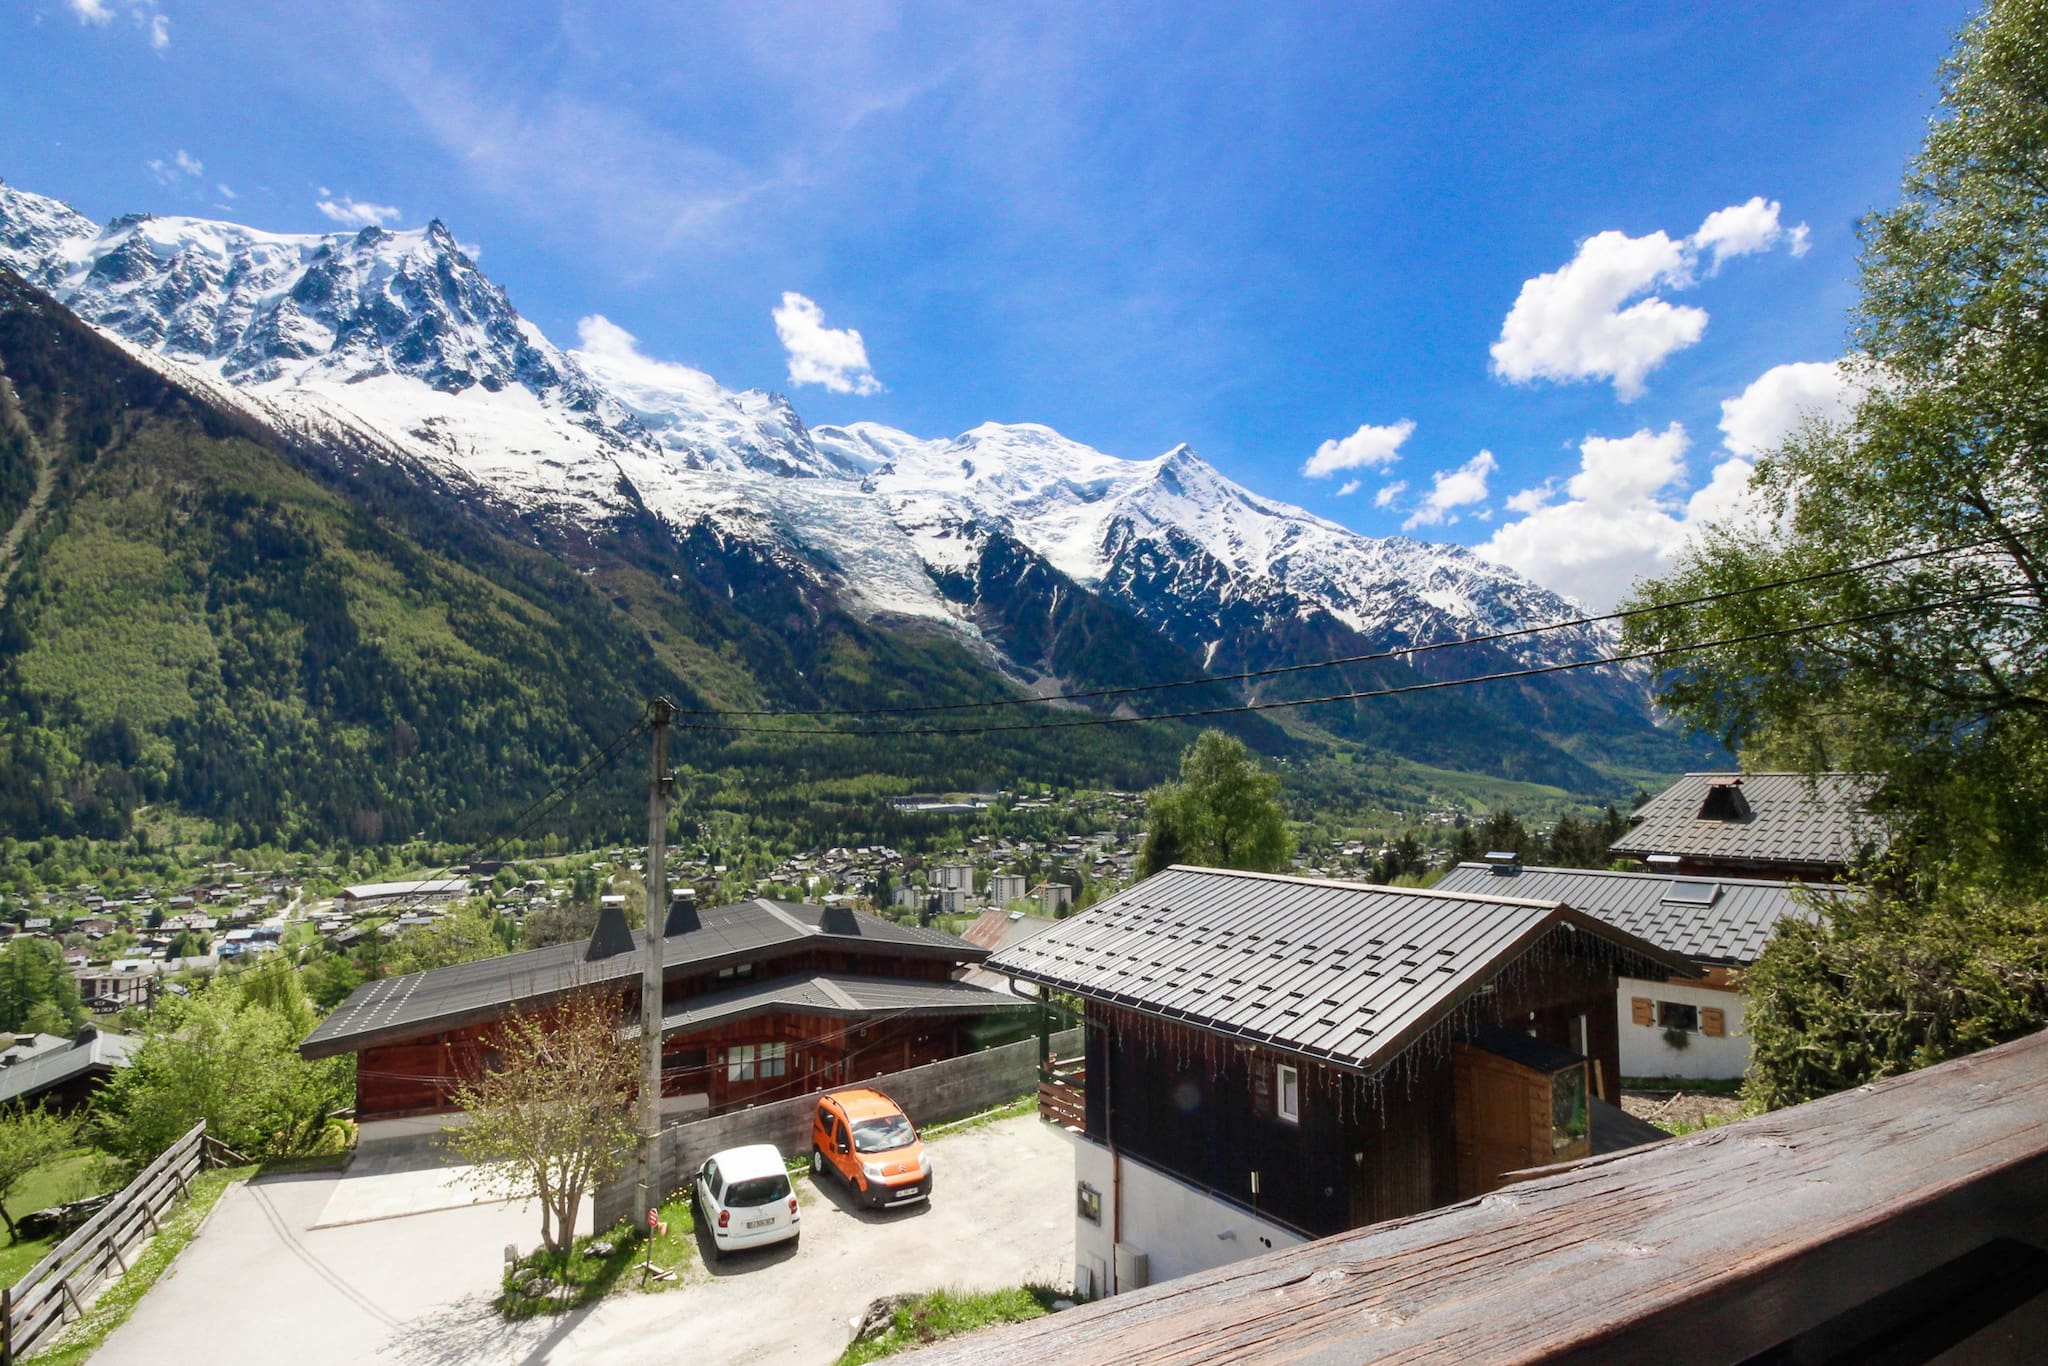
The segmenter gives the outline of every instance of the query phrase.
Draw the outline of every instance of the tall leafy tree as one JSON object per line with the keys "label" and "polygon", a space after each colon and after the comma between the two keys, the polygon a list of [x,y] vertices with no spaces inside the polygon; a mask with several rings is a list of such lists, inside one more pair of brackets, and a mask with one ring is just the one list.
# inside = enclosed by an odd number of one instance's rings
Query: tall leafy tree
{"label": "tall leafy tree", "polygon": [[64,963],[61,949],[51,940],[19,937],[0,949],[0,1031],[47,1033],[65,1035],[83,1023],[86,1017],[74,979]]}
{"label": "tall leafy tree", "polygon": [[0,1110],[0,1221],[4,1221],[11,1242],[18,1241],[14,1217],[6,1205],[18,1185],[32,1172],[68,1152],[78,1143],[80,1125],[76,1118],[52,1113],[40,1105],[32,1108],[23,1106]]}
{"label": "tall leafy tree", "polygon": [[637,1136],[630,1107],[639,1061],[638,1042],[621,1033],[625,999],[616,992],[588,986],[570,994],[549,1011],[511,1015],[486,1035],[487,1060],[483,1072],[457,1087],[452,1097],[470,1121],[450,1131],[446,1143],[476,1166],[473,1179],[507,1197],[539,1199],[544,1244],[558,1253],[570,1249],[583,1197],[621,1170],[635,1150]]}
{"label": "tall leafy tree", "polygon": [[1148,831],[1140,859],[1140,875],[1147,876],[1177,862],[1269,872],[1284,867],[1295,848],[1277,798],[1279,777],[1263,769],[1242,742],[1217,730],[1207,730],[1183,753],[1178,781],[1166,783],[1148,795]]}
{"label": "tall leafy tree", "polygon": [[[2042,519],[2048,484],[2048,0],[1993,0],[1968,27],[1944,67],[1940,114],[1907,172],[1899,205],[1864,222],[1860,301],[1852,317],[1853,369],[1862,397],[1842,424],[1810,423],[1758,463],[1752,487],[1760,514],[1715,526],[1668,576],[1641,589],[1631,606],[1654,606],[1937,548],[1971,545],[1970,550],[1634,618],[1628,641],[1636,649],[1742,635],[1759,638],[1680,658],[1662,683],[1663,700],[1695,725],[1773,764],[1882,771],[1899,823],[1898,848],[1922,851],[1925,866],[2040,887],[2048,874],[2048,680],[2048,537]],[[1827,620],[1845,623],[1805,634],[1761,637]]]}

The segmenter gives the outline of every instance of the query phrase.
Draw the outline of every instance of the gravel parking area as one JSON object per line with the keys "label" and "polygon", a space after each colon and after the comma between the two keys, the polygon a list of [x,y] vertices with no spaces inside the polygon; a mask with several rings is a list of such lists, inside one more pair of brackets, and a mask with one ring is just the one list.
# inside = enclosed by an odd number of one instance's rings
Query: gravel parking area
{"label": "gravel parking area", "polygon": [[347,1175],[280,1177],[231,1189],[173,1268],[94,1358],[95,1366],[162,1366],[288,1362],[295,1366],[377,1361],[433,1366],[475,1362],[782,1362],[824,1366],[845,1347],[853,1322],[877,1296],[943,1287],[992,1288],[1032,1281],[1066,1284],[1072,1273],[1072,1147],[1063,1133],[1028,1116],[934,1139],[935,1191],[931,1202],[907,1209],[866,1212],[833,1183],[802,1182],[804,1235],[799,1248],[773,1247],[690,1266],[680,1287],[653,1295],[625,1294],[557,1318],[506,1325],[491,1308],[506,1242],[530,1248],[539,1232],[535,1208],[504,1203],[418,1214],[338,1227],[315,1227]]}

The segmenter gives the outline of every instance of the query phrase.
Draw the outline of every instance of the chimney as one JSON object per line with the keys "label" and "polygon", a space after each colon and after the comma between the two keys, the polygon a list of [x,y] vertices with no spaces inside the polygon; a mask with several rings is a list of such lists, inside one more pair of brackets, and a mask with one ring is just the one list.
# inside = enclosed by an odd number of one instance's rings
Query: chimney
{"label": "chimney", "polygon": [[601,909],[584,957],[588,961],[604,960],[619,954],[634,951],[635,942],[621,907],[613,905]]}
{"label": "chimney", "polygon": [[696,908],[695,892],[694,888],[680,888],[675,890],[663,929],[664,938],[670,938],[699,930],[702,924]]}
{"label": "chimney", "polygon": [[1486,862],[1491,865],[1493,876],[1515,876],[1520,870],[1518,855],[1513,851],[1489,851],[1484,856]]}
{"label": "chimney", "polygon": [[1698,815],[1698,819],[1728,822],[1747,820],[1751,815],[1751,808],[1741,788],[1741,777],[1717,778],[1709,781]]}
{"label": "chimney", "polygon": [[820,917],[820,933],[855,937],[860,931],[856,914],[850,907],[843,905],[825,906]]}

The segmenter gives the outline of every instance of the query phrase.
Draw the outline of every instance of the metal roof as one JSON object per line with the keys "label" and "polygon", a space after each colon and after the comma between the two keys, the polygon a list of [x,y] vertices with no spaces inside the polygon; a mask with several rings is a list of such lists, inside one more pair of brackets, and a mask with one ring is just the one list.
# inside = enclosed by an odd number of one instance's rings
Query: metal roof
{"label": "metal roof", "polygon": [[[1434,890],[1504,894],[1559,901],[1666,949],[1703,962],[1743,966],[1755,961],[1783,917],[1813,919],[1816,913],[1800,897],[1838,898],[1842,889],[1791,882],[1596,870],[1506,866],[1465,862],[1446,873]],[[1706,884],[1716,890],[1707,904],[1669,900],[1673,889],[1682,884]]]}
{"label": "metal roof", "polygon": [[[306,1057],[331,1056],[390,1040],[434,1032],[497,1016],[514,1006],[539,1002],[580,987],[637,980],[642,970],[644,931],[634,930],[631,949],[592,961],[584,940],[367,983],[357,989],[300,1044]],[[664,977],[672,978],[709,967],[768,959],[777,954],[824,945],[886,957],[936,957],[955,963],[978,962],[987,952],[937,930],[902,925],[874,916],[856,915],[830,929],[821,924],[826,907],[757,899],[699,911],[697,929],[664,937]]]}
{"label": "metal roof", "polygon": [[1631,975],[1697,975],[1685,959],[1558,903],[1177,866],[990,958],[988,967],[1096,999],[1374,1073],[1543,936],[1560,927],[1602,942]]}
{"label": "metal roof", "polygon": [[[1886,842],[1886,828],[1864,808],[1881,784],[1880,775],[1861,773],[1701,773],[1689,773],[1631,815],[1631,829],[1611,846],[1613,853],[1636,855],[1668,854],[1740,862],[1813,865],[1817,868],[1848,866],[1867,848],[1881,852]],[[1711,786],[1737,778],[1750,815],[1740,819],[1703,819],[1700,814]]]}
{"label": "metal roof", "polygon": [[353,899],[368,899],[407,896],[441,896],[466,894],[470,889],[470,883],[464,878],[448,878],[352,885],[343,889],[342,896]]}
{"label": "metal roof", "polygon": [[[788,975],[696,997],[665,1013],[662,1025],[663,1036],[692,1031],[755,1014],[774,1012],[853,1018],[886,1013],[941,1014],[983,1014],[996,1011],[1033,1009],[1035,1003],[1012,995],[990,991],[962,982],[870,977],[842,974],[809,973]],[[639,1033],[637,1022],[626,1031],[636,1037]]]}
{"label": "metal roof", "polygon": [[19,1059],[0,1068],[0,1104],[29,1099],[67,1081],[96,1070],[106,1072],[129,1065],[133,1054],[140,1048],[140,1040],[130,1036],[95,1031],[91,1038],[75,1041],[57,1039],[55,1046],[39,1043],[53,1036],[37,1035],[38,1046],[17,1055]]}

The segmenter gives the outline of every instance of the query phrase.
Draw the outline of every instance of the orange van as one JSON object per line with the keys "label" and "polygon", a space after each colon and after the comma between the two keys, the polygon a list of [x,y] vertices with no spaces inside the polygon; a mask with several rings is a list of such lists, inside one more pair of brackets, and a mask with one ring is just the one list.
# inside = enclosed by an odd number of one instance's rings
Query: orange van
{"label": "orange van", "polygon": [[811,1170],[816,1177],[834,1174],[868,1206],[878,1208],[915,1203],[929,1197],[932,1185],[932,1165],[917,1132],[900,1107],[886,1095],[872,1089],[858,1088],[827,1093],[819,1102],[813,1118]]}

